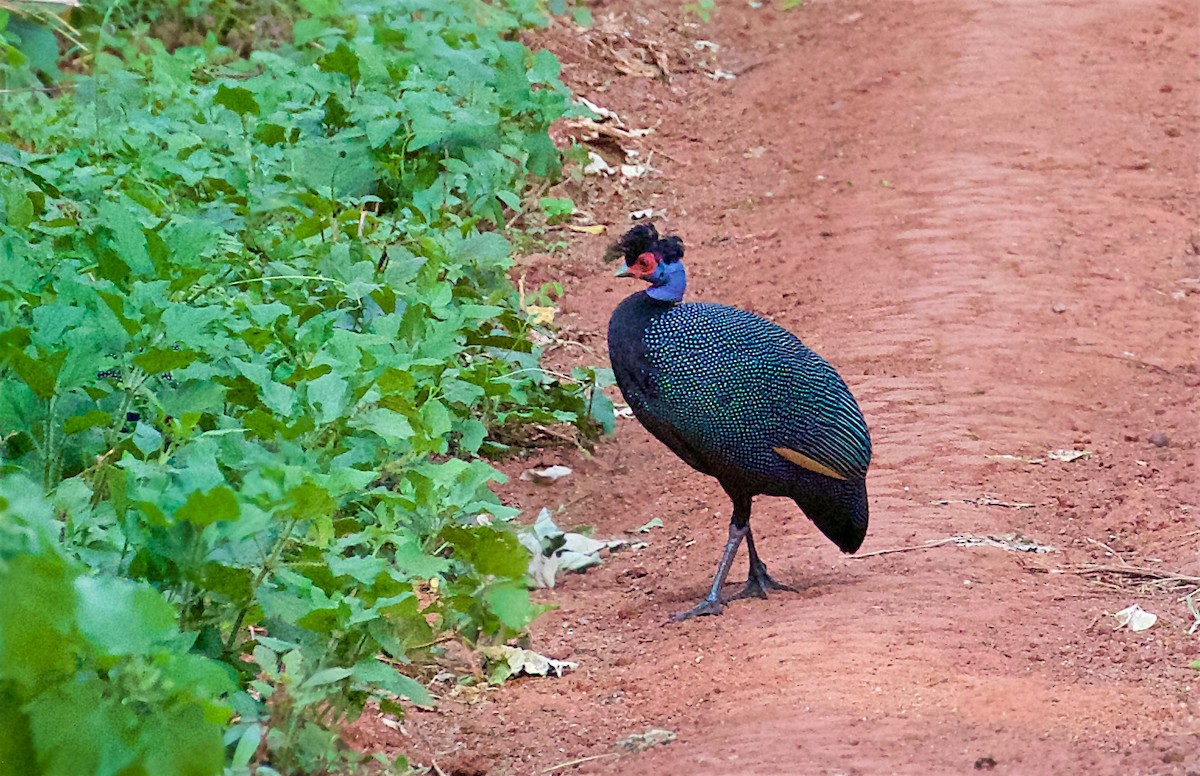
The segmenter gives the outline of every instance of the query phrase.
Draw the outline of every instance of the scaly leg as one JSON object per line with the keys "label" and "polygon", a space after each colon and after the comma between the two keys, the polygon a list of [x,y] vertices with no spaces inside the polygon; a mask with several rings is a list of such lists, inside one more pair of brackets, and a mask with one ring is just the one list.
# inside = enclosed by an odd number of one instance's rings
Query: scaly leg
{"label": "scaly leg", "polygon": [[731,520],[729,531],[729,537],[717,569],[713,584],[707,596],[692,609],[674,614],[669,618],[677,623],[696,616],[721,614],[722,608],[719,593],[724,584],[737,551],[743,539],[748,533],[748,526],[738,526],[736,522]]}
{"label": "scaly leg", "polygon": [[750,565],[747,582],[741,591],[725,600],[726,602],[750,597],[766,599],[767,595],[766,591],[770,589],[794,592],[800,592],[795,588],[781,583],[772,578],[768,573],[766,567],[757,554],[752,534],[747,524],[745,538],[749,552]]}

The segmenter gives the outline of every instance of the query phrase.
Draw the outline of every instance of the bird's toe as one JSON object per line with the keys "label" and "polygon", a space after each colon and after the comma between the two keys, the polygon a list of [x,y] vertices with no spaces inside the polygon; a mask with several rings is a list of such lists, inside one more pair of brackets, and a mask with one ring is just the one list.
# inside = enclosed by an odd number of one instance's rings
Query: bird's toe
{"label": "bird's toe", "polygon": [[670,616],[670,620],[674,622],[681,622],[699,616],[704,616],[717,615],[721,614],[723,608],[722,603],[718,600],[706,598],[694,607],[688,610],[676,613]]}

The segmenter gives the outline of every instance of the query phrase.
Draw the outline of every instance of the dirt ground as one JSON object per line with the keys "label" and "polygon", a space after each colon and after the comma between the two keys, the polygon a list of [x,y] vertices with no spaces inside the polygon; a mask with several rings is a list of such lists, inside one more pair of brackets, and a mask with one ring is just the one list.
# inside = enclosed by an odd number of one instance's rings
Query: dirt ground
{"label": "dirt ground", "polygon": [[[562,447],[507,466],[513,474],[535,463],[566,463],[576,474],[548,488],[512,480],[502,497],[533,515],[542,505],[561,510],[559,523],[595,525],[597,536],[617,536],[659,516],[643,550],[621,552],[537,597],[558,607],[533,625],[530,647],[580,666],[560,679],[519,679],[493,690],[446,695],[437,712],[414,710],[399,726],[364,718],[350,736],[360,747],[401,752],[447,776],[875,774],[1200,774],[1200,673],[1186,665],[1200,657],[1200,638],[1184,600],[1200,578],[1200,20],[1195,0],[811,0],[794,9],[727,0],[711,24],[694,24],[672,0],[610,0],[593,4],[598,27],[586,37],[562,27],[540,37],[562,58],[571,88],[653,134],[627,141],[651,158],[654,175],[604,185],[584,202],[610,234],[573,238],[565,257],[531,261],[528,281],[560,280],[567,287],[558,322],[581,345],[560,357],[604,363],[607,316],[634,283],[614,279],[598,257],[633,209],[654,207],[659,228],[683,236],[693,298],[744,306],[789,327],[840,369],[872,427],[871,529],[859,558],[840,555],[789,501],[759,498],[752,525],[773,575],[804,590],[728,605],[723,616],[663,624],[706,592],[727,530],[729,503],[714,481],[689,469],[630,418],[589,457]],[[1023,537],[1056,550],[1042,554],[955,544],[881,554],[957,535]],[[651,728],[671,729],[678,739],[640,753],[617,753],[616,740]],[[1119,629],[1112,614],[1135,602],[1160,617],[1148,632]],[[1071,462],[1046,457],[1054,450],[1092,451]],[[746,571],[743,553],[730,579]]]}

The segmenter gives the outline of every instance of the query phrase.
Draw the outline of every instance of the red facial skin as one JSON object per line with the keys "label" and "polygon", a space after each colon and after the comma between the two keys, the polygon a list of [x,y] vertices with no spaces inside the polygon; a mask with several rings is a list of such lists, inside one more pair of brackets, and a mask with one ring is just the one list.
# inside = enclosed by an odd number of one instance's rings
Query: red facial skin
{"label": "red facial skin", "polygon": [[625,273],[630,276],[641,279],[645,279],[654,273],[658,264],[658,258],[651,252],[645,252],[638,256],[634,263],[627,266]]}

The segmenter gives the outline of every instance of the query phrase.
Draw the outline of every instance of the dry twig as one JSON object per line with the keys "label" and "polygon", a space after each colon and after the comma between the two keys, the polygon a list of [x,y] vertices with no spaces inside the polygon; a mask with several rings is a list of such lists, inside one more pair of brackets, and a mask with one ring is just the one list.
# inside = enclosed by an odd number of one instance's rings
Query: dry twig
{"label": "dry twig", "polygon": [[1021,502],[1012,502],[999,500],[988,497],[979,497],[971,499],[951,499],[935,500],[928,502],[932,505],[947,505],[957,503],[961,503],[974,504],[980,506],[993,506],[1020,509],[1034,508],[1037,504]]}
{"label": "dry twig", "polygon": [[929,549],[956,541],[956,537],[945,537],[947,538],[929,540],[920,545],[905,546],[885,549],[860,554],[852,556],[847,556],[852,560],[860,560],[865,558],[912,551]]}
{"label": "dry twig", "polygon": [[560,763],[545,769],[540,772],[542,774],[548,774],[558,770],[595,760],[613,757],[619,757],[618,753],[610,752],[576,759]]}

